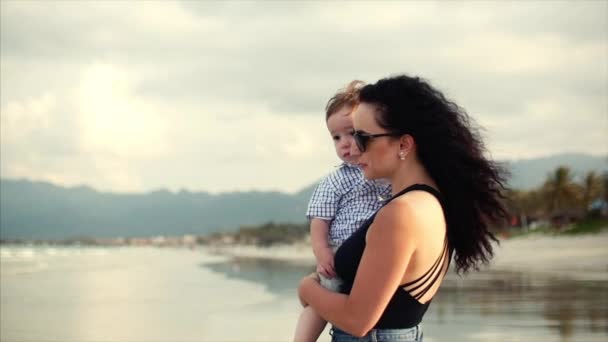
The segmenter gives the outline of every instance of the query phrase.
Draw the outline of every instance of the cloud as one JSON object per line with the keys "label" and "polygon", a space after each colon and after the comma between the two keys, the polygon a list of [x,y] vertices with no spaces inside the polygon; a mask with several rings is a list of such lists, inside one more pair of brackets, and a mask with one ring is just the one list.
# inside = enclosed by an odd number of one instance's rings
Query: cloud
{"label": "cloud", "polygon": [[[400,71],[425,77],[468,111],[486,130],[488,148],[499,158],[531,157],[568,151],[608,154],[605,138],[608,127],[608,2],[353,2],[141,2],[32,2],[2,1],[0,23],[0,112],[2,119],[2,176],[47,179],[63,184],[86,183],[102,189],[125,191],[183,187],[200,190],[278,189],[293,192],[317,180],[337,163],[324,123],[323,109],[328,98],[351,79],[374,80]],[[573,129],[584,134],[569,138]]]}
{"label": "cloud", "polygon": [[93,65],[85,70],[76,98],[79,99],[79,110],[78,118],[82,124],[80,130],[82,147],[89,152],[106,152],[121,156],[129,159],[150,158],[167,153],[167,143],[169,139],[164,132],[164,128],[167,124],[168,116],[158,112],[157,108],[148,105],[141,99],[135,97],[131,94],[132,82],[125,71],[119,70],[109,65]]}
{"label": "cloud", "polygon": [[[287,191],[295,191],[315,181],[335,163],[322,115],[293,116],[271,112],[264,105],[254,106],[236,103],[231,105],[204,104],[194,107],[177,103],[171,106],[164,102],[151,104],[133,91],[139,81],[123,69],[105,64],[92,64],[80,70],[80,81],[58,95],[48,94],[22,102],[12,101],[0,109],[2,121],[2,176],[43,179],[66,185],[88,184],[104,190],[123,191],[142,191],[152,188],[169,187],[173,189],[188,188],[215,192],[262,188]],[[309,174],[302,174],[302,170],[312,170]],[[173,179],[172,185],[167,184],[167,179]],[[61,149],[70,152],[61,154]]]}

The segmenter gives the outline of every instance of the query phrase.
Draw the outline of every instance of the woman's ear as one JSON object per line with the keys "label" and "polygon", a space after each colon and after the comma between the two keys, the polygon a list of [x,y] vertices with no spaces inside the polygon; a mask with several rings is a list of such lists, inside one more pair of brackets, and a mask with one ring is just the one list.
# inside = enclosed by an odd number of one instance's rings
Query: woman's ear
{"label": "woman's ear", "polygon": [[415,147],[415,143],[414,139],[411,135],[407,134],[400,137],[400,151],[403,151],[406,155],[410,153]]}

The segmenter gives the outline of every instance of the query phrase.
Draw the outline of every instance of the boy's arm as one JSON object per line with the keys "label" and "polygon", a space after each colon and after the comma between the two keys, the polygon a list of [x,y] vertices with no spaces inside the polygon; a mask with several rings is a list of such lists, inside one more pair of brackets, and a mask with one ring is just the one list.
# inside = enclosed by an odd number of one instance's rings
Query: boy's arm
{"label": "boy's arm", "polygon": [[334,268],[334,254],[332,249],[329,244],[328,238],[330,225],[331,221],[315,217],[311,219],[310,229],[312,249],[317,261],[317,271],[327,278],[332,278],[336,276]]}

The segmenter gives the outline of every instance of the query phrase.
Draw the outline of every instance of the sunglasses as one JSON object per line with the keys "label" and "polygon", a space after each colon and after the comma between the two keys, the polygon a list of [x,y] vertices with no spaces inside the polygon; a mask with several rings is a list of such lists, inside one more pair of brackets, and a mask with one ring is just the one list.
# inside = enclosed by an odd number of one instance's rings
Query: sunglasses
{"label": "sunglasses", "polygon": [[391,133],[369,134],[364,132],[358,131],[353,132],[353,138],[358,148],[361,152],[365,152],[368,145],[371,139],[381,137],[390,136],[395,137],[403,135],[405,133],[397,133],[395,132]]}

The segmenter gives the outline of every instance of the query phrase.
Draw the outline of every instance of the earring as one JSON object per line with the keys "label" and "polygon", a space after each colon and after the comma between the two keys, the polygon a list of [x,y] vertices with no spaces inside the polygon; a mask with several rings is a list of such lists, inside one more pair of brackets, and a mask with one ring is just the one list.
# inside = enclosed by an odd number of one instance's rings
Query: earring
{"label": "earring", "polygon": [[405,157],[406,155],[404,151],[400,151],[399,154],[399,159],[401,160],[405,160]]}

